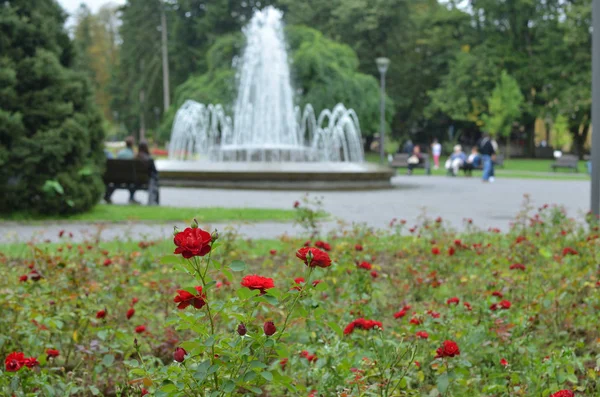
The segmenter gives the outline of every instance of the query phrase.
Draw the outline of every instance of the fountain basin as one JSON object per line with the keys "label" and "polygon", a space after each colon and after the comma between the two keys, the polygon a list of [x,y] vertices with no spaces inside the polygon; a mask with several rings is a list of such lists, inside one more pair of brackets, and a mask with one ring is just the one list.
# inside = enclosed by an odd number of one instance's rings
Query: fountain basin
{"label": "fountain basin", "polygon": [[391,177],[396,174],[393,169],[369,163],[329,162],[225,162],[163,160],[156,160],[156,167],[160,174],[160,186],[212,188],[251,189],[295,190],[348,190],[381,189],[391,188]]}

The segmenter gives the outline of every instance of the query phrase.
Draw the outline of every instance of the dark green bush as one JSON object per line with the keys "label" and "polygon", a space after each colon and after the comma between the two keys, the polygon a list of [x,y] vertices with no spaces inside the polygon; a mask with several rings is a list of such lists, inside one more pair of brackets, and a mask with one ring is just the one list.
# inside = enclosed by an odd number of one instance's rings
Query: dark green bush
{"label": "dark green bush", "polygon": [[90,85],[83,74],[73,70],[74,52],[70,40],[63,27],[65,15],[54,0],[18,0],[2,4],[0,10],[0,117],[0,212],[23,211],[66,214],[85,211],[98,202],[103,190],[101,175],[104,162],[102,119],[94,104]]}

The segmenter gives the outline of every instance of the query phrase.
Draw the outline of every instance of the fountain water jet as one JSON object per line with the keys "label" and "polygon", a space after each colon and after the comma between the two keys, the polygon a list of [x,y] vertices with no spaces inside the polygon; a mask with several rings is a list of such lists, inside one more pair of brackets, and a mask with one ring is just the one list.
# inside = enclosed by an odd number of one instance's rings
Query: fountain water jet
{"label": "fountain water jet", "polygon": [[180,160],[206,158],[215,161],[305,162],[363,162],[364,158],[359,120],[355,112],[338,103],[332,110],[323,110],[317,119],[312,106],[308,103],[302,113],[293,103],[293,90],[291,85],[289,63],[285,44],[281,11],[270,6],[261,11],[257,11],[249,23],[243,30],[247,43],[240,62],[238,95],[233,112],[233,120],[226,115],[221,105],[206,105],[189,100],[177,111],[173,126],[169,151],[169,159]]}

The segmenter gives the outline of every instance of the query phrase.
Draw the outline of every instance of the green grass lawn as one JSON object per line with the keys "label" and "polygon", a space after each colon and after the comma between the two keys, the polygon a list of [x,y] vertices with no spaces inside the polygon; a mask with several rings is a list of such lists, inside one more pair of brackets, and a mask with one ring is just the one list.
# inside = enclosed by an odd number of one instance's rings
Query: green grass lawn
{"label": "green grass lawn", "polygon": [[[503,168],[496,168],[496,172],[497,176],[505,178],[542,179],[559,180],[588,180],[589,178],[586,172],[586,161],[579,161],[579,173],[575,173],[567,169],[559,169],[556,173],[552,171],[551,165],[555,160],[547,159],[519,159],[509,159],[505,160]],[[432,175],[441,176],[445,176],[446,172],[443,167],[447,156],[442,156],[440,163],[441,168],[437,170],[432,169]],[[379,163],[380,158],[378,153],[365,153],[365,161],[373,163]],[[417,175],[426,173],[423,169],[418,169],[414,172]],[[401,176],[406,173],[406,169],[399,169],[398,172]],[[474,172],[475,176],[480,176],[482,172]]]}
{"label": "green grass lawn", "polygon": [[144,221],[155,222],[182,221],[190,221],[195,218],[200,222],[235,221],[247,221],[251,222],[264,221],[291,221],[295,219],[295,210],[247,208],[222,208],[218,207],[198,208],[186,208],[145,206],[137,205],[111,205],[99,204],[90,211],[85,213],[64,217],[35,215],[27,213],[16,213],[0,216],[0,220],[9,221],[47,221],[51,220],[70,221],[99,222]]}

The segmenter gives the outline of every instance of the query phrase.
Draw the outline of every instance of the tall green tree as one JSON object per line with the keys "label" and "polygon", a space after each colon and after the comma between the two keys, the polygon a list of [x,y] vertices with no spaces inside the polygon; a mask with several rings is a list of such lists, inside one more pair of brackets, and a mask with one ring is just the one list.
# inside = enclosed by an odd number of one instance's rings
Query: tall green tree
{"label": "tall green tree", "polygon": [[103,191],[101,175],[104,163],[103,142],[103,132],[100,115],[94,103],[92,89],[84,73],[74,71],[75,53],[72,43],[64,29],[65,15],[54,0],[15,0],[3,3],[0,9],[0,68],[0,191],[0,212],[24,211],[66,214],[87,210],[97,203]]}
{"label": "tall green tree", "polygon": [[493,135],[498,135],[506,138],[506,147],[505,156],[510,157],[510,138],[515,121],[519,118],[522,112],[522,106],[524,99],[517,81],[503,69],[500,79],[488,100],[488,114],[484,115],[483,120],[485,129]]}

